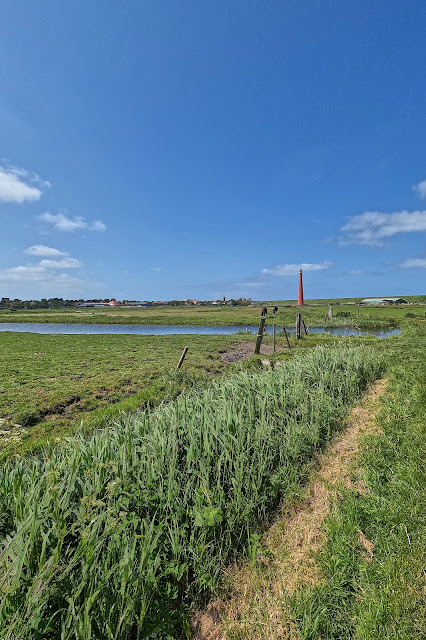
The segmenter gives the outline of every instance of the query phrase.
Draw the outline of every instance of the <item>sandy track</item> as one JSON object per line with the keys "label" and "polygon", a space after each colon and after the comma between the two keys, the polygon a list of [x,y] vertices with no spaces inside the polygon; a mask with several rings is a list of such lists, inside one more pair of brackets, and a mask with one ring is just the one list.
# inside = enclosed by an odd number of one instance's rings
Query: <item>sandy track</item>
{"label": "sandy track", "polygon": [[[359,449],[359,442],[362,435],[377,429],[375,418],[380,398],[386,390],[387,380],[382,379],[375,382],[365,394],[360,404],[351,410],[345,430],[339,433],[324,453],[318,456],[316,470],[312,475],[303,500],[287,511],[282,511],[276,521],[263,536],[261,552],[256,556],[256,564],[261,563],[261,571],[246,562],[232,566],[226,573],[225,583],[229,586],[228,599],[211,601],[206,609],[195,614],[192,621],[193,637],[197,640],[224,640],[230,637],[250,639],[280,639],[297,638],[297,632],[287,603],[289,599],[300,586],[319,583],[320,575],[315,556],[325,543],[324,521],[330,511],[332,501],[338,487],[352,487],[362,493],[366,490],[361,480],[353,480],[353,465]],[[364,557],[367,562],[373,555],[373,546],[360,530],[359,540],[364,549]]]}

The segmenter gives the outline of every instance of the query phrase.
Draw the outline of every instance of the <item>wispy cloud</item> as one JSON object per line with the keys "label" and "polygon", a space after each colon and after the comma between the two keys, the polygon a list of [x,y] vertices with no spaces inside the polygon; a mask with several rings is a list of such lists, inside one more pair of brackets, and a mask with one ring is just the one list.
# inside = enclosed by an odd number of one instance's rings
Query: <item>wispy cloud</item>
{"label": "wispy cloud", "polygon": [[107,227],[106,224],[99,220],[95,220],[94,222],[88,224],[88,230],[93,231],[98,231],[102,232],[106,231]]}
{"label": "wispy cloud", "polygon": [[63,289],[74,289],[81,290],[91,284],[81,279],[70,277],[68,274],[52,272],[45,268],[38,265],[23,265],[15,267],[0,269],[0,281],[4,287],[8,285],[15,287],[21,285],[39,285],[39,287],[48,287],[53,295],[59,295]]}
{"label": "wispy cloud", "polygon": [[293,276],[298,274],[301,268],[304,271],[320,271],[328,269],[334,264],[330,261],[324,261],[319,263],[311,263],[289,264],[277,265],[273,267],[269,268],[262,269],[261,273],[265,275],[280,276]]}
{"label": "wispy cloud", "polygon": [[155,272],[159,272],[161,271],[161,267],[151,267],[151,271]]}
{"label": "wispy cloud", "polygon": [[426,199],[426,179],[424,180],[423,180],[413,187],[414,189],[422,199]]}
{"label": "wispy cloud", "polygon": [[69,257],[65,257],[58,260],[44,259],[40,261],[39,266],[43,268],[52,269],[58,269],[79,268],[83,266],[83,264],[80,260],[73,258]]}
{"label": "wispy cloud", "polygon": [[51,258],[56,257],[67,256],[66,252],[61,251],[55,248],[50,247],[43,245],[34,245],[25,250],[25,253],[36,256],[41,257]]}
{"label": "wispy cloud", "polygon": [[341,245],[356,244],[370,246],[382,246],[388,238],[400,233],[415,232],[421,232],[426,231],[426,211],[416,211],[412,212],[404,211],[390,213],[372,212],[367,212],[353,217],[341,228],[342,236],[340,242]]}
{"label": "wispy cloud", "polygon": [[58,212],[57,214],[53,214],[46,212],[40,215],[40,220],[47,223],[52,224],[55,229],[64,232],[70,232],[82,229],[93,231],[103,232],[106,231],[106,226],[102,221],[98,220],[91,222],[82,216],[78,216],[72,217],[66,214],[68,212]]}
{"label": "wispy cloud", "polygon": [[70,257],[67,252],[61,251],[55,248],[42,245],[34,245],[25,250],[25,253],[35,256],[43,258],[36,266],[46,269],[59,269],[78,268],[83,266],[83,263],[78,259]]}
{"label": "wispy cloud", "polygon": [[26,201],[38,201],[41,197],[43,188],[51,185],[48,181],[42,181],[38,175],[21,168],[10,165],[0,166],[0,202],[22,203]]}
{"label": "wispy cloud", "polygon": [[403,268],[425,268],[426,270],[426,258],[416,258],[412,259],[407,259],[397,265]]}
{"label": "wispy cloud", "polygon": [[64,252],[54,248],[41,245],[33,245],[24,252],[35,257],[43,258],[39,262],[20,265],[13,267],[0,269],[0,282],[3,289],[8,287],[12,295],[16,295],[17,289],[25,290],[32,297],[45,297],[62,295],[66,292],[68,294],[82,292],[89,286],[100,286],[99,283],[90,282],[78,277],[70,277],[64,270],[83,267],[83,262],[75,258],[69,256]]}

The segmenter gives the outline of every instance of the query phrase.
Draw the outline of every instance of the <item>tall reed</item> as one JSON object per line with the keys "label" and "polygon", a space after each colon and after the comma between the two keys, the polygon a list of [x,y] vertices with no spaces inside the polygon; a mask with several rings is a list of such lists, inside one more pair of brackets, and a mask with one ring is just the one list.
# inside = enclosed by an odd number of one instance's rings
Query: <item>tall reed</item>
{"label": "tall reed", "polygon": [[373,352],[364,348],[317,348],[271,372],[243,372],[221,380],[205,390],[184,395],[154,411],[128,417],[88,440],[81,434],[66,447],[47,450],[43,459],[10,461],[0,472],[0,639],[11,640],[59,639],[68,640],[151,638],[174,637],[187,629],[188,607],[195,597],[215,591],[223,565],[244,549],[250,536],[267,511],[300,483],[310,457],[342,423],[346,407],[381,373],[383,367]]}

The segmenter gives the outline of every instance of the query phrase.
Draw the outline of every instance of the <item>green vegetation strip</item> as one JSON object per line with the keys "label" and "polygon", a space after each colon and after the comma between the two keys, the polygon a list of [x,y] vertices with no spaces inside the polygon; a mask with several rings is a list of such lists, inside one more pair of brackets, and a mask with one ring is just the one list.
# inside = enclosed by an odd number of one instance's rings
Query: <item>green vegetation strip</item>
{"label": "green vegetation strip", "polygon": [[310,457],[341,425],[347,408],[384,369],[374,351],[366,348],[317,348],[272,371],[258,373],[242,372],[218,381],[202,391],[188,393],[154,411],[134,415],[89,439],[79,435],[66,447],[48,450],[42,459],[8,461],[0,473],[0,639],[29,640],[53,638],[85,640],[176,637],[187,630],[190,605],[213,592],[219,584],[221,568],[246,547],[250,536],[267,513],[281,498],[296,490],[307,473]]}
{"label": "green vegetation strip", "polygon": [[[21,323],[110,324],[139,325],[182,325],[205,326],[235,325],[239,326],[258,325],[260,318],[260,306],[229,307],[225,306],[205,306],[185,307],[166,306],[162,307],[136,308],[97,308],[86,310],[72,308],[28,310],[30,309],[20,309],[14,312],[0,309],[0,323]],[[333,305],[334,313],[333,321],[328,319],[329,303],[320,305],[306,305],[302,310],[307,326],[316,327],[326,325],[331,327],[388,328],[394,327],[409,314],[413,317],[425,317],[425,305],[376,307],[365,307],[359,308],[353,304],[343,304]],[[266,303],[269,309],[267,324],[275,323],[279,326],[295,326],[296,313],[302,309],[295,306],[290,307],[278,302],[279,310],[275,316],[271,312],[275,303]]]}
{"label": "green vegetation strip", "polygon": [[[426,549],[426,473],[425,469],[426,447],[426,325],[420,322],[417,328],[407,327],[398,341],[380,345],[385,352],[389,367],[390,382],[382,410],[378,417],[379,434],[365,439],[361,461],[366,489],[361,496],[356,490],[344,492],[327,524],[328,543],[318,559],[324,578],[318,587],[303,590],[294,601],[293,607],[301,638],[331,640],[353,639],[410,640],[426,637]],[[360,531],[371,544],[372,558],[368,557],[361,543]]]}

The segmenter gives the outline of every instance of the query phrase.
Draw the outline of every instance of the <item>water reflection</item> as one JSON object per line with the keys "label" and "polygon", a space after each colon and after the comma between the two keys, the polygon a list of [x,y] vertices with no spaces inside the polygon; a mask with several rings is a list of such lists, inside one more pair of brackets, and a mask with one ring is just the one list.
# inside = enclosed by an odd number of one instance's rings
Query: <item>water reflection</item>
{"label": "water reflection", "polygon": [[[84,324],[36,323],[0,323],[0,331],[30,332],[44,334],[116,334],[151,335],[192,334],[216,335],[221,334],[227,335],[236,333],[240,331],[257,333],[257,326],[192,326],[186,325],[182,326],[150,325],[130,325]],[[377,329],[357,331],[356,329],[344,327],[338,328],[317,327],[309,329],[309,333],[325,333],[333,335],[349,336],[372,335],[381,338],[400,334],[400,329],[383,330]],[[271,335],[273,330],[271,326],[266,326],[266,332]],[[287,332],[294,333],[294,328],[286,328]]]}

